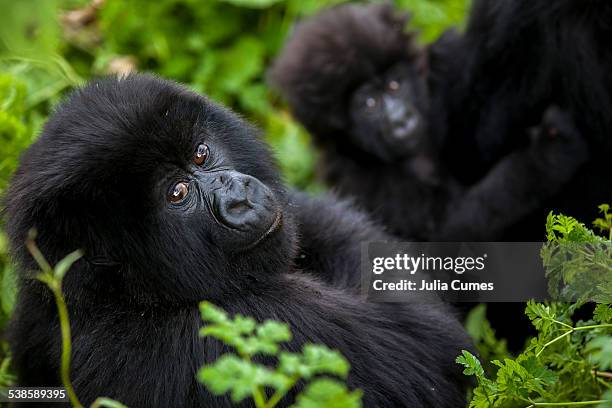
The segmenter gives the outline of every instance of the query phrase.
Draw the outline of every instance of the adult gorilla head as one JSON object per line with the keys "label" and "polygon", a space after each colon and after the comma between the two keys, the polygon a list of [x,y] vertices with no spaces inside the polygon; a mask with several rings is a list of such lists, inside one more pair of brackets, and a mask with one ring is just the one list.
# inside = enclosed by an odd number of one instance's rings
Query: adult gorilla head
{"label": "adult gorilla head", "polygon": [[150,76],[134,75],[121,80],[109,79],[95,81],[72,95],[48,122],[41,137],[25,154],[7,196],[8,229],[18,260],[29,267],[33,265],[22,244],[31,228],[38,230],[37,243],[53,263],[77,248],[83,249],[86,255],[74,268],[88,273],[67,275],[65,286],[67,297],[79,292],[73,286],[89,283],[95,296],[103,296],[122,284],[120,292],[152,303],[160,298],[189,301],[220,296],[233,285],[235,274],[255,273],[262,269],[273,274],[291,259],[295,241],[291,216],[284,211],[286,196],[266,145],[253,135],[254,130],[229,111],[182,87]]}

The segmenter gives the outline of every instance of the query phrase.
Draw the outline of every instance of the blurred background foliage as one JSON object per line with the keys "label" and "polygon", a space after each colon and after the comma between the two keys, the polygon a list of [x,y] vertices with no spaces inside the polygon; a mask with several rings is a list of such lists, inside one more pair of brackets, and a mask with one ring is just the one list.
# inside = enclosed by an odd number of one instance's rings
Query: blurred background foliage
{"label": "blurred background foliage", "polygon": [[[133,0],[129,1],[111,0],[0,0],[0,150],[0,196],[4,193],[21,151],[36,138],[46,117],[69,90],[95,76],[126,73],[134,70],[153,72],[186,84],[197,91],[206,93],[216,100],[230,106],[263,129],[276,154],[281,169],[288,183],[298,188],[312,191],[322,189],[315,181],[316,155],[309,142],[309,136],[292,118],[277,96],[266,87],[265,71],[298,20],[344,0]],[[431,41],[448,27],[462,25],[469,0],[396,0],[397,7],[413,12],[411,26],[421,32],[421,42]],[[2,234],[0,226],[0,331],[10,315],[14,299],[13,273],[7,258],[6,237]],[[0,384],[10,380],[4,364],[0,365]],[[0,360],[5,349],[3,344],[0,348]]]}

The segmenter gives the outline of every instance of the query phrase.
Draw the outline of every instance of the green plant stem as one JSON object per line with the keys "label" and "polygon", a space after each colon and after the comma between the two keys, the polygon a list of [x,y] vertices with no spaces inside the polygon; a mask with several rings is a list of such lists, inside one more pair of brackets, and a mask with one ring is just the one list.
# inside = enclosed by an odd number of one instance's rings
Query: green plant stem
{"label": "green plant stem", "polygon": [[570,402],[566,402],[548,403],[550,402],[535,403],[535,402],[528,406],[527,408],[531,408],[541,406],[582,406],[598,404],[605,402],[608,402],[605,400],[594,400],[590,401]]}
{"label": "green plant stem", "polygon": [[573,332],[573,329],[567,331],[563,334],[546,343],[538,353],[536,353],[536,357],[539,357],[544,350],[549,346],[565,337],[569,335]]}
{"label": "green plant stem", "polygon": [[596,379],[598,383],[602,385],[608,389],[612,389],[612,383],[606,381],[601,378],[597,377]]}
{"label": "green plant stem", "polygon": [[98,397],[90,407],[91,408],[127,408],[126,406],[116,401],[109,398],[103,397]]}
{"label": "green plant stem", "polygon": [[574,327],[568,324],[562,322],[555,319],[551,319],[553,318],[549,319],[553,322],[558,323],[556,324],[562,325],[570,329],[574,329]]}
{"label": "green plant stem", "polygon": [[287,390],[291,389],[299,379],[299,375],[294,375],[290,380],[287,387],[286,386],[284,391],[277,390],[273,395],[268,401],[266,407],[267,408],[274,408],[286,394]]}
{"label": "green plant stem", "polygon": [[575,327],[568,326],[567,324],[552,319],[556,322],[570,328],[566,332],[550,341],[546,343],[538,353],[536,353],[536,357],[539,357],[544,350],[549,346],[554,343],[571,334],[576,331],[585,330],[595,329],[600,328],[606,328],[611,327],[612,329],[612,324],[602,324],[585,326]]}
{"label": "green plant stem", "polygon": [[[265,398],[265,391],[258,385],[253,392],[253,399],[256,408],[266,408],[267,404]],[[238,353],[243,360],[250,363],[251,361],[251,354],[240,352],[238,349]]]}
{"label": "green plant stem", "polygon": [[605,378],[612,379],[612,373],[604,371],[599,371],[593,370],[592,373],[596,376]]}
{"label": "green plant stem", "polygon": [[265,395],[262,389],[258,385],[253,392],[253,399],[255,403],[256,408],[266,408],[267,406],[264,395]]}
{"label": "green plant stem", "polygon": [[51,288],[54,294],[59,316],[62,338],[61,371],[60,373],[63,385],[66,389],[70,401],[75,408],[83,408],[75,392],[70,379],[71,346],[71,333],[67,307],[62,294],[60,281],[58,284]]}
{"label": "green plant stem", "polygon": [[70,401],[74,408],[83,408],[75,392],[70,379],[71,345],[71,334],[69,318],[67,307],[62,292],[62,280],[54,276],[53,269],[42,254],[38,248],[34,241],[34,233],[27,241],[26,245],[29,251],[32,255],[42,271],[38,278],[48,286],[54,295],[59,317],[62,340],[61,363],[60,376]]}
{"label": "green plant stem", "polygon": [[573,328],[573,331],[586,330],[600,328],[612,328],[612,323],[608,324],[600,324],[596,325],[582,326]]}

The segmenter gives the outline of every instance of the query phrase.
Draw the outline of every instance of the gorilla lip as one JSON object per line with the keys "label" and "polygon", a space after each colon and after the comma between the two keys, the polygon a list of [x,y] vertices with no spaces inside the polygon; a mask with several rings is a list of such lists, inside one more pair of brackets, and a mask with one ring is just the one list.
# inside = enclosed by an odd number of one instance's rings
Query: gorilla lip
{"label": "gorilla lip", "polygon": [[255,247],[265,240],[268,237],[278,230],[282,223],[282,211],[277,210],[275,217],[269,228],[256,240],[243,249],[243,251],[247,251]]}

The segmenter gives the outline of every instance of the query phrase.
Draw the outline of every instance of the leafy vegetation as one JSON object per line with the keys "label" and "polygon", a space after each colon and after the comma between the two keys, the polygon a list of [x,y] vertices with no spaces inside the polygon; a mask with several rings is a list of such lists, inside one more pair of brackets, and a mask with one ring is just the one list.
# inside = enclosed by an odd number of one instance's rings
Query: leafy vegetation
{"label": "leafy vegetation", "polygon": [[[549,242],[542,247],[542,258],[550,280],[552,295],[559,295],[559,288],[564,288],[562,294],[579,298],[573,303],[545,303],[527,302],[526,313],[539,333],[516,358],[510,358],[505,351],[503,343],[498,342],[489,328],[485,327],[478,343],[484,351],[480,357],[496,368],[483,367],[478,358],[466,351],[457,358],[457,362],[465,367],[464,374],[475,376],[479,385],[474,389],[470,407],[479,408],[499,407],[504,408],[550,406],[597,406],[611,408],[612,401],[612,307],[610,303],[612,286],[612,256],[609,252],[611,241],[598,236],[572,217],[551,213],[548,217],[546,227]],[[595,307],[590,320],[577,320],[573,317],[586,300],[601,301]],[[608,237],[610,230],[609,205],[601,205],[600,210],[604,216],[593,223]]]}
{"label": "leafy vegetation", "polygon": [[[560,214],[556,215],[551,213],[547,219],[547,227],[548,243],[543,246],[541,253],[549,284],[549,291],[555,300],[575,301],[581,304],[586,301],[605,302],[612,299],[612,241],[597,235],[574,218]],[[612,216],[609,212],[609,205],[605,204],[598,206],[603,217],[596,219],[592,224],[609,237],[611,233]]]}
{"label": "leafy vegetation", "polygon": [[[344,379],[348,376],[349,365],[341,354],[321,345],[305,344],[301,354],[280,351],[279,343],[291,341],[291,332],[286,324],[270,320],[258,325],[252,318],[239,315],[231,318],[222,310],[207,302],[202,302],[200,307],[203,320],[210,323],[201,329],[200,335],[214,337],[233,348],[237,354],[229,353],[224,354],[215,362],[202,368],[198,375],[199,380],[212,392],[218,395],[229,393],[233,402],[238,403],[249,397],[253,399],[257,408],[274,408],[300,380],[312,380],[298,397],[296,403],[291,407],[298,408],[318,407],[323,408],[349,408],[360,407],[361,391],[349,392],[343,383],[328,377],[315,377],[322,374],[332,375]],[[257,363],[253,358],[258,355],[273,357],[278,362],[275,368]],[[273,393],[266,392],[273,389]]]}

